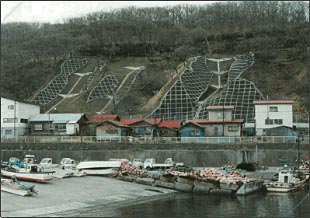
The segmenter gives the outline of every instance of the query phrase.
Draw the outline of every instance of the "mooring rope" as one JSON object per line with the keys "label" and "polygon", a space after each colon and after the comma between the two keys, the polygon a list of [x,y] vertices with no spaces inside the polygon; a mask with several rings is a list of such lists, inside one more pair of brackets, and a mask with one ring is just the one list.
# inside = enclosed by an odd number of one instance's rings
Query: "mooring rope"
{"label": "mooring rope", "polygon": [[294,211],[299,207],[306,198],[306,197],[310,197],[310,192],[307,193],[309,194],[306,194],[304,198],[299,202],[293,210]]}

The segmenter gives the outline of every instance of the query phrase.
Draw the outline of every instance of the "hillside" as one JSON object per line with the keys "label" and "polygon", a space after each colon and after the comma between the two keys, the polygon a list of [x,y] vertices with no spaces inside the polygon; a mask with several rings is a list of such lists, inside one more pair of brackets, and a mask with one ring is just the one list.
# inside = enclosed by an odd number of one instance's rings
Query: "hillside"
{"label": "hillside", "polygon": [[[106,106],[104,113],[110,113],[114,110],[109,89],[106,94],[109,98],[87,102],[87,98],[94,87],[108,75],[114,75],[119,84],[123,83],[123,87],[116,95],[116,112],[123,116],[135,115],[142,116],[149,113],[176,80],[183,63],[194,57],[201,56],[212,58],[233,57],[237,55],[252,52],[255,56],[255,63],[241,76],[245,79],[252,81],[265,97],[271,99],[294,99],[301,107],[295,109],[304,113],[308,104],[307,61],[309,57],[306,50],[309,45],[309,16],[307,12],[308,3],[250,2],[234,3],[230,2],[198,7],[182,5],[166,9],[162,8],[128,8],[108,13],[101,12],[90,14],[83,18],[68,19],[64,24],[39,24],[17,23],[1,24],[1,92],[3,96],[25,100],[29,100],[60,73],[60,66],[67,60],[77,58],[86,58],[90,62],[75,73],[85,74],[95,71],[95,67],[100,64],[104,65],[103,71],[90,78],[90,75],[81,77],[73,74],[68,77],[68,85],[62,90],[62,94],[82,92],[78,96],[67,99],[56,105],[56,112],[79,112],[83,111],[89,114],[93,114],[100,111]],[[58,97],[51,102],[42,106],[42,113],[52,108],[62,97]],[[139,67],[144,66],[143,72],[129,74],[132,70],[125,67]],[[83,85],[90,81],[88,89],[82,93]],[[149,17],[144,16],[152,16],[155,23],[149,23]],[[246,8],[258,9],[254,13]],[[241,17],[251,17],[251,19],[245,19]],[[187,11],[182,14],[178,11]]]}

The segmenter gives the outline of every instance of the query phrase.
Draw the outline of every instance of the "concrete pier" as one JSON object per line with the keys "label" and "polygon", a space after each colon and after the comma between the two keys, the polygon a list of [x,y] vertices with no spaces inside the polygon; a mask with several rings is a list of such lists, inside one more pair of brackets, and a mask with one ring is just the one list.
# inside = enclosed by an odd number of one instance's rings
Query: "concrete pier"
{"label": "concrete pier", "polygon": [[[114,178],[87,176],[85,177],[75,177],[62,179],[46,184],[22,182],[22,184],[34,184],[39,193],[37,196],[27,197],[23,197],[8,193],[1,192],[1,216],[6,217],[15,217],[54,216],[82,216],[84,212],[89,213],[94,208],[102,207],[102,210],[109,210],[114,206],[119,206],[163,198],[177,191],[158,187],[152,187],[145,185],[123,181]],[[107,212],[107,216],[112,215]]]}

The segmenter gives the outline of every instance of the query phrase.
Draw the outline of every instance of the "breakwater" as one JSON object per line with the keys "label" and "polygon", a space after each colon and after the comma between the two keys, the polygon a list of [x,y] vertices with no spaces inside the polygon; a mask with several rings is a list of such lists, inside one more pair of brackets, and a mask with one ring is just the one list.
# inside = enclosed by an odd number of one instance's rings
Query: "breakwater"
{"label": "breakwater", "polygon": [[34,154],[39,162],[43,157],[52,157],[54,163],[58,163],[62,158],[67,157],[72,158],[79,162],[83,160],[107,160],[111,158],[125,158],[132,161],[135,158],[145,159],[151,157],[156,158],[158,162],[163,162],[166,158],[171,157],[178,162],[183,162],[189,166],[221,166],[225,164],[237,164],[243,161],[252,162],[257,162],[261,165],[268,166],[279,166],[279,159],[287,159],[289,163],[295,163],[298,153],[298,149],[301,157],[308,154],[309,146],[305,144],[299,145],[299,150],[297,143],[277,144],[276,143],[270,144],[263,143],[261,144],[200,144],[191,143],[185,144],[145,144],[121,143],[104,143],[100,144],[64,143],[29,144],[1,143],[1,160],[6,161],[13,156],[23,158],[25,154]]}
{"label": "breakwater", "polygon": [[152,186],[160,187],[165,188],[172,189],[183,192],[194,192],[198,193],[219,194],[247,195],[264,189],[264,180],[249,179],[245,179],[241,180],[237,183],[226,182],[222,182],[215,180],[206,179],[189,177],[189,176],[168,175],[158,174],[154,174],[144,178],[131,175],[119,175],[117,178],[121,180]]}

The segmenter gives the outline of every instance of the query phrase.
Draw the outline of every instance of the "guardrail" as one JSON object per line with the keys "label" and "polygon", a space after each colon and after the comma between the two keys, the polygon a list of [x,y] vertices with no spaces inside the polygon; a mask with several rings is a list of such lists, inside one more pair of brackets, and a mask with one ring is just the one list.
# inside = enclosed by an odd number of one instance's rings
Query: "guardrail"
{"label": "guardrail", "polygon": [[[268,136],[246,137],[142,137],[120,136],[81,136],[18,136],[20,137],[6,138],[1,138],[1,142],[18,143],[108,143],[115,142],[140,143],[224,143],[228,144],[249,143],[297,143],[297,137],[293,136]],[[309,144],[309,137],[299,138],[301,144]]]}

